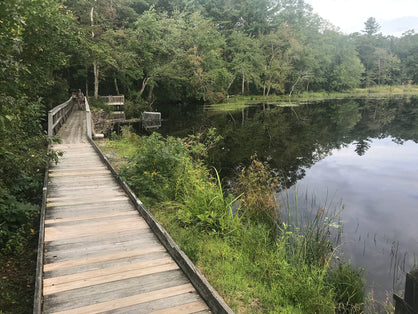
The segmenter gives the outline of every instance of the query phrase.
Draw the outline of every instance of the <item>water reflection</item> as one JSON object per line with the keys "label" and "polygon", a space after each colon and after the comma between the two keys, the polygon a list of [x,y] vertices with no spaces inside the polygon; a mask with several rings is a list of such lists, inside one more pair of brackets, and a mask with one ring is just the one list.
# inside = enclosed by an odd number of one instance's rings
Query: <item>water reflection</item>
{"label": "water reflection", "polygon": [[249,107],[237,112],[212,112],[194,106],[159,108],[165,118],[161,131],[166,134],[182,136],[215,126],[224,139],[210,157],[210,161],[221,173],[224,178],[234,178],[237,169],[249,164],[251,155],[255,153],[262,159],[268,159],[275,172],[282,180],[283,186],[288,187],[298,184],[300,190],[304,187],[321,198],[327,193],[343,200],[345,207],[342,218],[344,223],[343,242],[345,257],[355,264],[366,268],[366,277],[377,295],[382,299],[385,289],[402,288],[403,270],[408,271],[417,258],[418,250],[418,136],[418,98],[404,99],[343,100],[309,104],[296,107],[278,107],[270,105]]}
{"label": "water reflection", "polygon": [[418,221],[418,145],[412,141],[406,141],[401,145],[396,143],[390,138],[383,139],[369,139],[369,149],[363,154],[357,154],[357,143],[351,144],[344,148],[332,151],[330,156],[320,161],[307,170],[304,178],[297,183],[299,190],[309,189],[313,194],[324,198],[326,190],[332,191],[343,198],[345,209],[342,214],[344,228],[341,249],[344,253],[346,258],[351,260],[354,264],[365,268],[365,273],[370,288],[374,290],[378,297],[383,298],[385,290],[396,289],[402,289],[405,271],[409,271],[414,264],[414,254],[418,254],[418,229],[415,225]]}

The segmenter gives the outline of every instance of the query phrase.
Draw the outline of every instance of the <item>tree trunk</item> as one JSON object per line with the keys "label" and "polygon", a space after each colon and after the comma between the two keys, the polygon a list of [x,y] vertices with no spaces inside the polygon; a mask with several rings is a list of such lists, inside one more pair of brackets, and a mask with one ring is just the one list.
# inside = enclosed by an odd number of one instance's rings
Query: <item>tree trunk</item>
{"label": "tree trunk", "polygon": [[140,91],[140,95],[141,97],[150,79],[150,77],[145,78],[142,82],[142,86]]}
{"label": "tree trunk", "polygon": [[235,80],[235,76],[234,76],[231,81],[228,85],[226,90],[229,95],[229,92],[228,92],[230,88]]}
{"label": "tree trunk", "polygon": [[118,86],[117,80],[118,79],[114,78],[114,82],[117,95],[121,95],[120,94]]}
{"label": "tree trunk", "polygon": [[242,93],[241,91],[242,95],[244,95],[245,89],[245,76],[243,72],[242,75]]}
{"label": "tree trunk", "polygon": [[153,92],[154,86],[151,85],[149,88],[148,95],[148,101],[151,105],[153,98]]}
{"label": "tree trunk", "polygon": [[[99,67],[97,63],[97,60],[94,60],[93,63],[94,81],[94,98],[96,99],[98,98],[99,82]],[[95,36],[93,27],[94,25],[94,7],[92,7],[90,13],[91,31],[92,38],[96,37]]]}
{"label": "tree trunk", "polygon": [[94,98],[97,99],[99,94],[99,66],[98,66],[96,61],[93,62],[94,81]]}

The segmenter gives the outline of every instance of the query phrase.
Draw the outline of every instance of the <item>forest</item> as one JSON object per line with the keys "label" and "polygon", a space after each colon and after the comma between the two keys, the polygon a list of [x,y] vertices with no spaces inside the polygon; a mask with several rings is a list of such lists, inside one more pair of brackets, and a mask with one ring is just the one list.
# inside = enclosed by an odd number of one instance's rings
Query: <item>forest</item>
{"label": "forest", "polygon": [[[135,113],[138,108],[156,103],[180,104],[216,103],[231,95],[290,95],[305,91],[342,92],[358,87],[370,87],[378,85],[405,85],[416,84],[418,80],[418,35],[412,30],[404,33],[401,38],[381,35],[379,23],[371,16],[360,33],[345,34],[313,12],[312,8],[302,0],[170,0],[12,0],[0,2],[0,262],[0,309],[5,308],[12,311],[23,304],[13,291],[25,291],[27,300],[31,301],[36,235],[36,229],[45,165],[58,157],[53,152],[47,153],[48,144],[53,140],[47,137],[45,131],[47,111],[67,99],[72,88],[80,88],[89,96],[125,94]],[[27,273],[20,281],[12,280],[13,275],[22,271]]]}

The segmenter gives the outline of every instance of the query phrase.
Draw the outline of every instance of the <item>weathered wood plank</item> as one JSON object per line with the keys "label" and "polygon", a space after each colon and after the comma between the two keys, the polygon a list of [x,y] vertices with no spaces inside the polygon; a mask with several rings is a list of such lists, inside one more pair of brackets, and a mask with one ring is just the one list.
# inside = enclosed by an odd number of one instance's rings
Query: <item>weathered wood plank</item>
{"label": "weathered wood plank", "polygon": [[102,200],[98,201],[97,199],[86,199],[76,200],[65,202],[66,201],[61,202],[53,203],[55,202],[47,203],[47,208],[50,207],[56,207],[71,206],[93,204],[100,204],[104,202],[118,202],[127,200],[127,196],[119,196],[121,197],[114,196],[116,197],[112,196],[108,198],[103,198],[106,200]]}
{"label": "weathered wood plank", "polygon": [[105,283],[62,292],[45,296],[44,312],[48,313],[55,309],[55,311],[60,311],[72,309],[75,307],[81,307],[116,299],[157,290],[185,284],[189,282],[180,269],[146,275],[139,277],[130,278],[114,282]]}
{"label": "weathered wood plank", "polygon": [[208,307],[204,301],[203,300],[199,300],[199,301],[194,302],[177,306],[176,307],[172,307],[165,309],[157,311],[150,312],[150,313],[157,314],[183,314],[194,313],[199,311],[203,311],[208,309]]}
{"label": "weathered wood plank", "polygon": [[102,269],[94,270],[85,272],[66,275],[52,278],[48,278],[44,280],[44,286],[55,286],[60,285],[71,282],[80,281],[85,281],[91,278],[95,278],[112,274],[122,273],[135,270],[140,270],[152,267],[169,264],[173,262],[169,256],[154,260],[140,262],[126,265],[122,265],[113,266]]}
{"label": "weathered wood plank", "polygon": [[65,284],[57,284],[53,285],[45,284],[45,278],[44,283],[44,295],[47,295],[64,291],[71,290],[94,285],[121,280],[134,277],[140,277],[145,275],[150,274],[172,270],[178,268],[174,261],[170,260],[170,261],[164,264],[152,267],[141,269],[136,269],[119,273],[111,273],[98,277],[91,278],[88,280],[80,279],[76,281],[65,282]]}
{"label": "weathered wood plank", "polygon": [[198,301],[199,299],[201,300],[200,296],[196,293],[188,293],[179,295],[156,300],[145,303],[138,304],[128,307],[117,309],[110,312],[113,314],[129,314],[146,313],[150,313],[161,310],[164,310],[168,308],[173,307],[179,306]]}
{"label": "weathered wood plank", "polygon": [[137,217],[138,213],[134,211],[130,210],[132,211],[119,212],[115,213],[108,213],[100,215],[86,216],[79,217],[65,218],[57,217],[54,219],[45,220],[45,224],[52,224],[72,222],[80,221],[80,222],[88,220],[93,220],[107,218],[113,218],[123,216],[133,216]]}
{"label": "weathered wood plank", "polygon": [[87,314],[100,313],[104,311],[109,311],[126,307],[137,304],[144,303],[160,299],[183,294],[194,292],[194,287],[190,284],[184,284],[186,285],[172,287],[141,294],[128,297],[122,298],[88,306],[66,311],[57,312],[63,314],[83,314]]}
{"label": "weathered wood plank", "polygon": [[69,268],[60,269],[44,273],[44,279],[54,278],[64,276],[93,271],[107,268],[112,267],[128,265],[150,261],[157,260],[164,258],[170,257],[167,252],[156,252],[154,253],[144,254],[126,258],[117,259],[91,264],[76,266]]}
{"label": "weathered wood plank", "polygon": [[78,176],[87,176],[94,175],[107,174],[110,172],[107,170],[96,170],[94,171],[75,172],[68,172],[56,173],[58,172],[51,173],[50,172],[49,177],[53,178],[54,177],[59,177]]}
{"label": "weathered wood plank", "polygon": [[63,240],[67,239],[74,238],[86,237],[98,234],[115,233],[128,230],[133,230],[137,228],[148,228],[147,224],[142,220],[135,218],[130,219],[126,219],[118,224],[117,225],[106,222],[91,223],[86,226],[84,225],[79,225],[76,229],[72,226],[48,227],[45,228],[45,242]]}

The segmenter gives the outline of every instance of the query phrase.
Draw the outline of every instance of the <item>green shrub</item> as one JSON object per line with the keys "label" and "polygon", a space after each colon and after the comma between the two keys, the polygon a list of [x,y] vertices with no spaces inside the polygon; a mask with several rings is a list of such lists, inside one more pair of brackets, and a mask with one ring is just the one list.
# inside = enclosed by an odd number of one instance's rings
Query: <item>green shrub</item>
{"label": "green shrub", "polygon": [[181,140],[171,137],[165,139],[157,133],[153,133],[151,136],[144,138],[136,154],[131,160],[128,166],[122,170],[122,174],[140,196],[145,196],[154,198],[159,201],[176,200],[177,183],[183,172],[188,159],[190,158]]}
{"label": "green shrub", "polygon": [[184,226],[196,226],[203,231],[221,234],[226,234],[236,229],[238,223],[232,214],[232,206],[234,201],[231,196],[224,197],[218,176],[218,182],[210,178],[208,170],[200,163],[192,160],[188,145],[179,139],[169,137],[165,139],[157,133],[153,133],[151,136],[142,138],[142,143],[128,166],[123,169],[122,174],[140,196],[150,197],[160,201],[167,201],[178,202],[184,205],[177,212],[177,216]]}
{"label": "green shrub", "polygon": [[268,164],[258,160],[256,155],[254,155],[250,166],[248,168],[244,168],[239,175],[234,186],[234,193],[237,195],[241,195],[238,210],[241,219],[266,224],[272,230],[272,234],[275,235],[279,210],[274,193],[277,185],[277,181],[273,177],[270,171]]}

